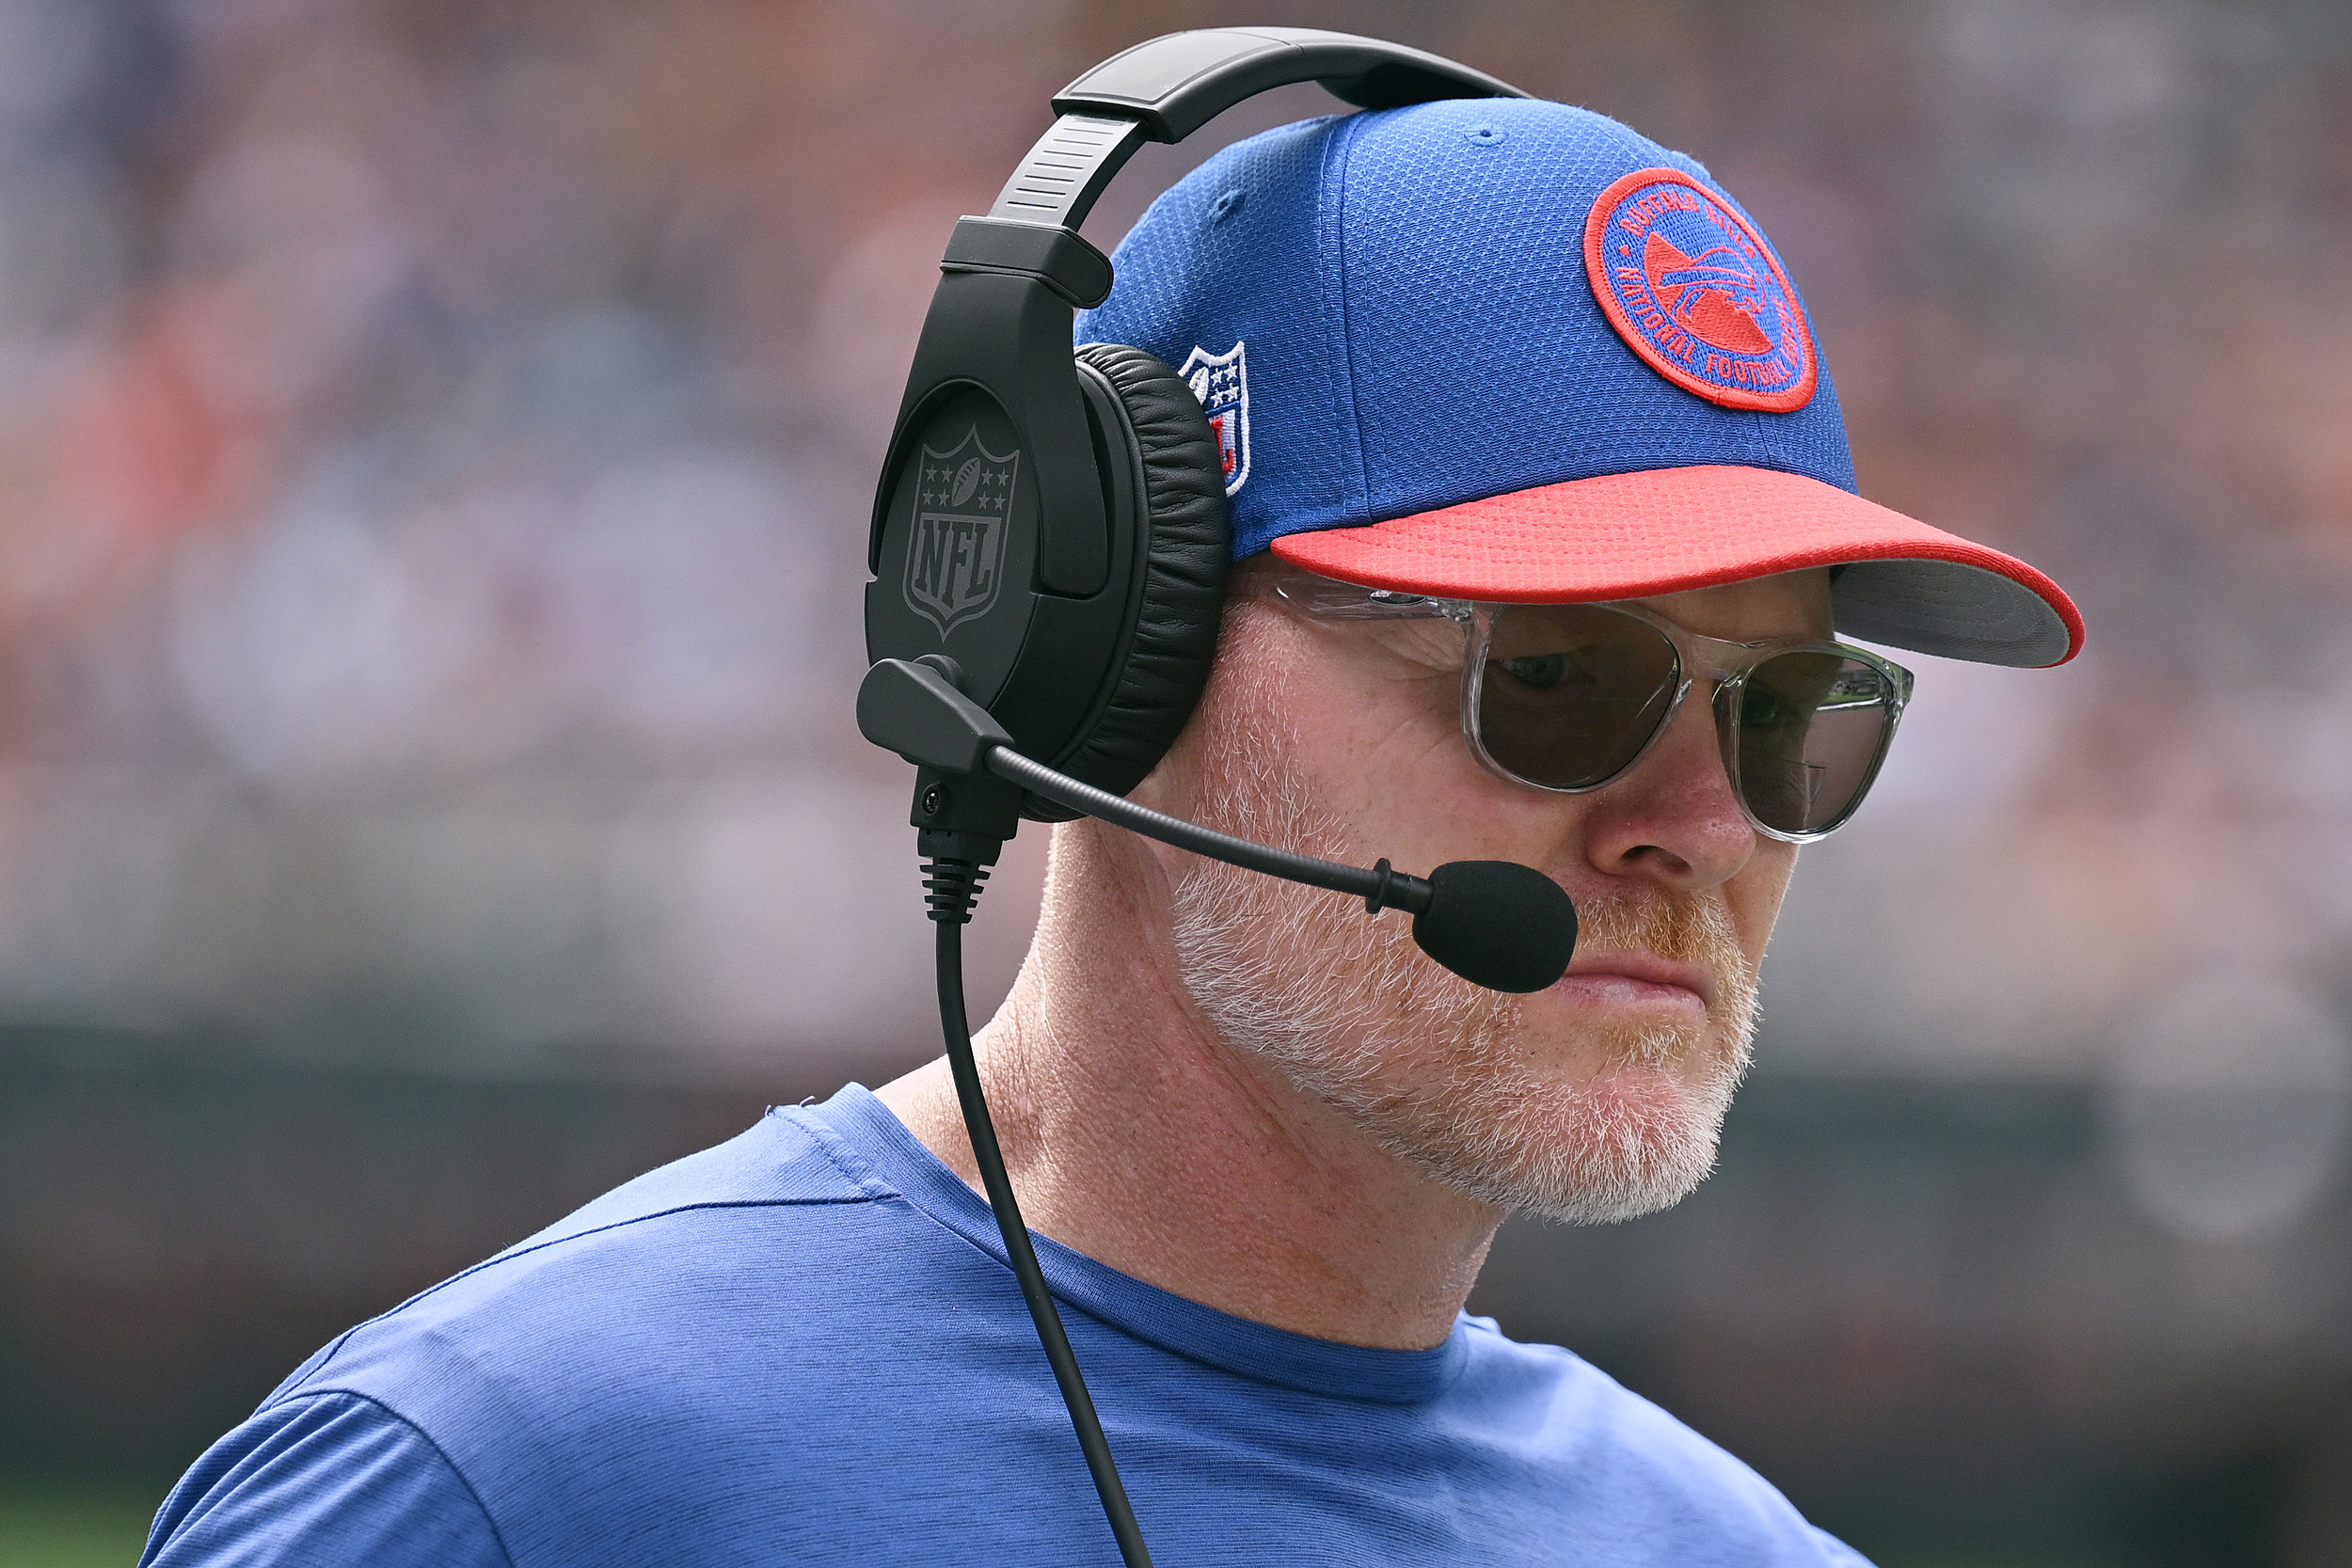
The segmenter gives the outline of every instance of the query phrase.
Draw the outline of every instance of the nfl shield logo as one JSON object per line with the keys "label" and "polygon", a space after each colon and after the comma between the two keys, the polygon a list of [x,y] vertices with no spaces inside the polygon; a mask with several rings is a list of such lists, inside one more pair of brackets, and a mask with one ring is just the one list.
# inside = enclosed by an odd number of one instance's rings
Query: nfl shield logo
{"label": "nfl shield logo", "polygon": [[937,626],[943,640],[953,627],[986,611],[993,604],[1001,582],[1006,533],[1020,452],[999,455],[986,451],[974,428],[961,442],[945,451],[924,447],[903,589],[905,603]]}
{"label": "nfl shield logo", "polygon": [[1246,482],[1249,467],[1248,394],[1246,363],[1246,343],[1237,341],[1226,354],[1212,355],[1196,345],[1178,371],[1201,404],[1217,440],[1227,496],[1234,495]]}

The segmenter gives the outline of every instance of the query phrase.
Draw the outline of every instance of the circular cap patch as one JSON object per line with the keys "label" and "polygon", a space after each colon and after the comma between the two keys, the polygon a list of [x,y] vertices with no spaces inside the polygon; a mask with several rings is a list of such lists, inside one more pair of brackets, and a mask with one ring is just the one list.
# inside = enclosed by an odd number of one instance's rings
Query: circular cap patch
{"label": "circular cap patch", "polygon": [[1759,232],[1723,198],[1679,170],[1653,168],[1629,173],[1611,184],[1592,206],[1585,228],[1584,255],[1591,288],[1613,327],[1639,357],[1677,386],[1725,407],[1784,413],[1804,407],[1816,389],[1816,355],[1806,321],[1794,291]]}

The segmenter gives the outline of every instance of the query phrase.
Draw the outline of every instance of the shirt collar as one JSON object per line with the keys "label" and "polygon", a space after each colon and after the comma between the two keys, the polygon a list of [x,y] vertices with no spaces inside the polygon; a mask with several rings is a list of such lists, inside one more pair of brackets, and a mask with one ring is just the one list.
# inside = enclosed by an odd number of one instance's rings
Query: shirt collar
{"label": "shirt collar", "polygon": [[[1171,1353],[1256,1380],[1310,1393],[1393,1404],[1420,1403],[1439,1396],[1460,1377],[1470,1351],[1466,1321],[1458,1316],[1445,1342],[1419,1351],[1358,1346],[1309,1337],[1217,1310],[1126,1275],[1032,1231],[1041,1273],[1059,1302]],[[993,1212],[986,1201],[923,1145],[871,1091],[852,1082],[822,1104],[786,1111],[821,1139],[855,1179],[886,1189],[1002,1264],[1008,1256]]]}

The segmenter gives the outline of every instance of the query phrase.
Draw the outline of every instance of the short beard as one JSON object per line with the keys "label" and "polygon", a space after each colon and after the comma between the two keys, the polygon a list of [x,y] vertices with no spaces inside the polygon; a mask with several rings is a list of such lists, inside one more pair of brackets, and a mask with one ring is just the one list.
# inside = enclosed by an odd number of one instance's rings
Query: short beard
{"label": "short beard", "polygon": [[[1689,1195],[1712,1168],[1723,1118],[1750,1059],[1756,984],[1720,898],[1666,894],[1647,884],[1627,896],[1580,905],[1581,945],[1649,952],[1703,966],[1716,989],[1705,1020],[1629,1028],[1599,1022],[1576,1045],[1589,1079],[1565,1079],[1530,1058],[1522,999],[1470,985],[1422,956],[1401,919],[1355,916],[1331,895],[1204,860],[1186,871],[1173,890],[1174,942],[1180,974],[1192,1000],[1226,1041],[1269,1065],[1298,1088],[1333,1106],[1389,1151],[1473,1197],[1508,1211],[1571,1224],[1611,1224],[1665,1209]],[[1227,832],[1335,860],[1363,858],[1288,765],[1288,736],[1232,733],[1230,711],[1202,751],[1201,818]]]}

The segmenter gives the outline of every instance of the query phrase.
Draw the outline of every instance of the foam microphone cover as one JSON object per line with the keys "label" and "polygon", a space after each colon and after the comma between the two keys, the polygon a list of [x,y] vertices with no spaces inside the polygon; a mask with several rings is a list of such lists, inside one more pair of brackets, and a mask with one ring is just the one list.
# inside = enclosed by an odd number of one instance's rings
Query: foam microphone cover
{"label": "foam microphone cover", "polygon": [[1512,862],[1461,861],[1438,865],[1427,878],[1433,894],[1427,908],[1414,917],[1413,937],[1427,956],[1463,978],[1498,991],[1524,993],[1544,990],[1561,978],[1573,954],[1578,921],[1571,899],[1557,882],[1531,867]]}

